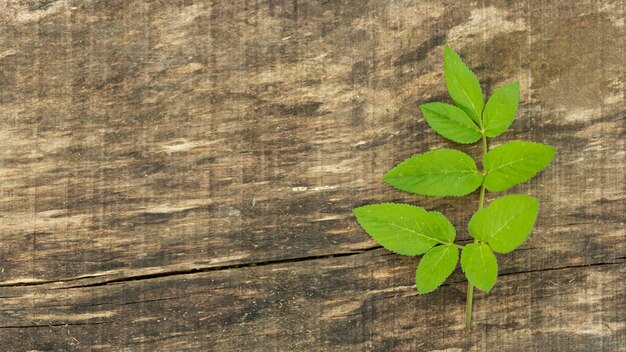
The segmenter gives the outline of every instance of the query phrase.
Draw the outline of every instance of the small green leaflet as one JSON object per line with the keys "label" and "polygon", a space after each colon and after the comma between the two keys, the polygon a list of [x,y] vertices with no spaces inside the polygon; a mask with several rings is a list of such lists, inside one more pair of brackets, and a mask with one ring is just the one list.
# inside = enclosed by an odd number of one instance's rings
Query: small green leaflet
{"label": "small green leaflet", "polygon": [[482,181],[482,174],[478,171],[475,163],[470,156],[462,152],[450,149],[442,149],[428,152],[409,158],[392,169],[383,177],[384,181],[397,189],[422,195],[441,196],[461,196],[471,193],[479,187]]}
{"label": "small green leaflet", "polygon": [[480,118],[483,108],[483,96],[481,87],[477,78],[467,66],[463,62],[457,53],[446,44],[444,51],[444,76],[446,86],[451,97],[455,104],[465,111],[474,121],[480,125]]}
{"label": "small green leaflet", "polygon": [[438,288],[455,269],[459,259],[458,248],[453,244],[447,245],[439,245],[434,247],[427,252],[421,260],[416,271],[416,286],[420,295],[431,292]]}
{"label": "small green leaflet", "polygon": [[485,157],[483,163],[486,173],[484,184],[487,190],[493,192],[497,192],[506,190],[518,184],[528,181],[540,171],[547,167],[553,159],[555,154],[555,149],[550,146],[538,143],[517,141],[513,141],[499,146],[488,152]]}
{"label": "small green leaflet", "polygon": [[489,292],[496,282],[498,269],[496,259],[491,249],[488,245],[480,243],[472,243],[465,246],[463,249],[461,257],[461,263],[462,269],[466,276],[469,282],[484,292]]}
{"label": "small green leaflet", "polygon": [[405,204],[383,203],[363,206],[352,210],[358,222],[373,239],[385,248],[393,252],[403,255],[415,256],[426,252],[435,245],[439,243],[453,243],[456,233],[454,228],[447,218],[438,212],[429,212],[420,207]]}
{"label": "small green leaflet", "polygon": [[502,253],[507,253],[512,251],[521,245],[531,233],[538,214],[539,202],[535,197],[519,194],[501,197],[495,200],[486,208],[481,209],[474,214],[468,226],[470,234],[474,238],[484,242],[488,242],[491,247],[495,252]]}
{"label": "small green leaflet", "polygon": [[494,137],[499,135],[506,131],[510,126],[515,118],[518,107],[520,94],[519,91],[519,82],[515,82],[506,85],[496,90],[488,100],[483,113],[483,126],[485,131],[485,135],[489,137]]}
{"label": "small green leaflet", "polygon": [[433,102],[420,105],[420,109],[426,120],[431,128],[441,135],[455,142],[466,144],[478,141],[481,137],[481,133],[478,127],[463,110],[449,104]]}

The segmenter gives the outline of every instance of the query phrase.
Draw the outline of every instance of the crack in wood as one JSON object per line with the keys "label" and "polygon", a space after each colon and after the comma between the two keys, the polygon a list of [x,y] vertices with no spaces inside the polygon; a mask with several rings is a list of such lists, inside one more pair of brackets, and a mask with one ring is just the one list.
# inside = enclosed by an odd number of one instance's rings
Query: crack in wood
{"label": "crack in wood", "polygon": [[256,262],[237,264],[197,268],[182,270],[177,270],[155,273],[123,277],[88,284],[63,287],[53,289],[65,289],[78,288],[97,287],[122,282],[153,279],[161,278],[179,275],[187,275],[191,274],[226,270],[282,264],[324,259],[354,256],[360,254],[382,248],[380,245],[374,247],[366,248],[350,252],[308,256],[302,257]]}
{"label": "crack in wood", "polygon": [[576,265],[571,265],[560,267],[545,268],[532,270],[521,271],[506,273],[499,273],[498,276],[499,277],[514,275],[531,273],[540,272],[545,272],[559,270],[570,269],[575,268],[590,267],[608,265],[617,265],[624,264],[626,257],[616,257],[617,262],[608,262],[592,263]]}
{"label": "crack in wood", "polygon": [[[118,283],[135,281],[156,279],[175,276],[211,272],[272,265],[281,264],[303,262],[313,260],[321,260],[326,259],[348,257],[383,248],[379,246],[378,246],[351,252],[293,258],[270,261],[220,266],[216,267],[197,268],[185,270],[179,270],[117,278],[94,283],[54,288],[52,290],[60,290],[78,288],[83,288],[98,287]],[[524,274],[587,267],[610,265],[619,265],[625,262],[626,257],[616,257],[614,262],[609,262],[591,263],[576,265],[571,265],[530,270],[500,273],[499,277]],[[465,280],[448,282],[441,285],[443,287],[458,283],[465,282]],[[74,278],[70,279],[59,280],[58,282],[68,282],[80,280],[82,278]],[[29,285],[17,284],[13,286],[26,286],[45,285],[42,283],[33,283]],[[122,305],[149,302],[149,301],[143,301],[120,303]],[[116,304],[114,303],[103,303],[97,305]],[[176,299],[177,297],[156,300]],[[54,281],[46,282],[46,284],[56,282]],[[7,287],[12,285],[3,285]]]}
{"label": "crack in wood", "polygon": [[157,302],[173,300],[185,297],[196,294],[206,294],[210,292],[204,291],[199,292],[192,292],[185,296],[178,296],[168,297],[153,299],[149,299],[136,301],[122,302],[109,302],[90,304],[82,304],[70,305],[66,304],[58,305],[41,305],[37,307],[41,308],[85,308],[90,307],[113,306],[117,306],[115,307],[130,305]]}
{"label": "crack in wood", "polygon": [[96,278],[104,276],[104,274],[99,275],[84,275],[76,277],[56,279],[57,280],[42,280],[32,281],[0,283],[0,287],[12,287],[31,286],[35,286],[51,284],[68,282],[81,280],[85,279]]}

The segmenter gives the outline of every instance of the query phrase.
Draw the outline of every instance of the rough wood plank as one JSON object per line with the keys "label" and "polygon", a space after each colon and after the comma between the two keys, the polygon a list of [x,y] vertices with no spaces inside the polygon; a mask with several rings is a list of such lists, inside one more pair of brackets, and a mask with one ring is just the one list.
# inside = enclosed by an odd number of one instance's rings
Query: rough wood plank
{"label": "rough wood plank", "polygon": [[[447,11],[437,3],[414,5],[377,2],[366,4],[315,3],[247,6],[243,4],[173,3],[144,4],[88,2],[74,5],[59,1],[35,10],[25,5],[5,5],[7,13],[3,42],[12,44],[3,60],[4,79],[2,186],[4,282],[51,280],[101,273],[114,275],[125,270],[195,268],[345,252],[371,247],[373,243],[356,228],[349,210],[355,205],[382,200],[408,201],[443,210],[460,226],[468,220],[467,199],[443,200],[405,196],[381,184],[381,175],[394,164],[416,152],[447,145],[417,118],[416,104],[445,96],[441,70],[441,44],[446,40],[456,44],[490,89],[504,81],[520,78],[525,96],[518,123],[505,139],[528,139],[555,144],[560,152],[554,166],[533,183],[516,189],[539,196],[545,209],[539,224],[552,226],[594,222],[612,232],[622,229],[624,192],[623,143],[623,96],[619,82],[623,52],[611,49],[622,28],[612,24],[610,8],[582,16],[584,8],[547,7],[561,19],[546,21],[541,7],[501,9],[495,4],[467,11]],[[553,248],[567,252],[571,241],[560,236]],[[589,243],[597,235],[577,232],[576,236]],[[609,249],[623,242],[614,237],[603,242]],[[581,91],[599,95],[598,99],[578,97]],[[485,33],[483,40],[474,37],[480,30]],[[598,88],[596,78],[608,84]],[[562,59],[575,55],[579,61]],[[422,20],[415,13],[427,13]]]}
{"label": "rough wood plank", "polygon": [[214,271],[210,272],[114,283],[103,286],[63,289],[42,285],[33,290],[25,287],[2,288],[3,313],[0,317],[0,338],[21,350],[70,350],[90,346],[97,350],[164,350],[253,351],[422,351],[441,350],[484,351],[491,350],[510,351],[618,351],[626,342],[626,324],[623,313],[626,309],[626,298],[623,293],[623,279],[626,274],[626,261],[622,259],[609,263],[552,270],[538,270],[503,276],[491,295],[477,294],[474,330],[470,336],[464,331],[463,316],[465,281],[460,270],[436,293],[418,297],[412,279],[416,259],[394,256],[381,248],[356,255]]}
{"label": "rough wood plank", "polygon": [[[623,260],[626,250],[624,226],[625,195],[623,6],[620,1],[485,2],[466,4],[450,1],[82,1],[49,0],[0,2],[0,297],[1,340],[31,349],[141,348],[238,350],[255,342],[241,337],[253,330],[261,350],[346,350],[485,349],[484,340],[514,351],[515,346],[554,351],[624,349],[624,309]],[[447,99],[443,83],[441,55],[443,42],[450,42],[476,71],[488,93],[507,81],[521,80],[523,105],[513,129],[498,140],[528,139],[555,145],[559,152],[553,166],[530,183],[514,190],[539,197],[543,209],[534,235],[521,251],[500,258],[503,277],[488,309],[481,296],[476,307],[490,314],[525,308],[510,320],[498,314],[473,337],[461,335],[462,277],[457,276],[442,295],[415,298],[410,286],[412,263],[382,253],[355,224],[349,209],[379,200],[409,202],[444,211],[467,239],[464,229],[477,199],[437,199],[404,195],[383,185],[380,177],[393,165],[414,153],[450,145],[429,130],[416,109],[421,102]],[[271,292],[273,283],[304,301],[309,279],[320,284],[310,310],[262,308],[232,305],[246,298],[246,292]],[[340,311],[350,312],[350,295],[374,300],[356,311],[359,318],[329,322],[300,322],[302,315],[328,310],[337,297]],[[562,274],[581,279],[578,286],[552,290],[553,298],[531,299],[551,280],[560,280]],[[373,272],[385,276],[384,283],[353,282],[353,277]],[[171,311],[178,323],[140,322]],[[435,318],[444,299],[454,300],[450,312]],[[257,313],[251,324],[239,317],[248,307]],[[227,325],[210,311],[219,312],[238,324]],[[369,290],[385,290],[385,300],[369,296]],[[207,296],[184,293],[202,285]],[[206,312],[183,315],[175,306]],[[422,342],[419,335],[438,336],[437,342]],[[383,258],[361,268],[360,259]],[[332,284],[347,290],[339,299]],[[253,274],[269,279],[252,285]],[[393,327],[384,332],[373,327],[377,323]],[[61,311],[47,310],[64,299]],[[462,148],[474,156],[480,152],[474,147]],[[511,294],[522,285],[527,293]],[[280,279],[274,270],[292,275]],[[336,279],[334,265],[343,268]],[[294,327],[308,327],[314,335]]]}

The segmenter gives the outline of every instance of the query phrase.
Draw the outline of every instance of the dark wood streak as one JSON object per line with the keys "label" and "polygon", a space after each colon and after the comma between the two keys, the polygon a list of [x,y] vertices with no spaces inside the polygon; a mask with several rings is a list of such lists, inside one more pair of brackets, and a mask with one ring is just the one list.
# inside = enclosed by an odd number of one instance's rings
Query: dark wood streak
{"label": "dark wood streak", "polygon": [[[576,3],[569,1],[460,3],[451,1],[133,1],[6,1],[0,6],[0,342],[13,350],[330,351],[626,351],[625,232],[624,68],[623,15],[620,1]],[[457,49],[479,77],[487,94],[508,81],[520,80],[523,100],[514,127],[492,144],[521,139],[547,143],[558,148],[554,164],[535,179],[510,191],[538,196],[542,210],[533,235],[519,251],[498,257],[501,277],[492,294],[477,296],[474,333],[463,332],[464,277],[458,269],[436,293],[418,297],[412,283],[417,259],[396,256],[377,246],[357,225],[350,212],[354,206],[383,201],[407,202],[442,211],[455,224],[461,244],[469,240],[465,229],[477,196],[437,199],[404,194],[382,184],[381,175],[408,156],[435,148],[456,147],[478,158],[480,148],[449,143],[429,129],[416,107],[424,101],[448,101],[442,74],[442,45],[447,42]]]}

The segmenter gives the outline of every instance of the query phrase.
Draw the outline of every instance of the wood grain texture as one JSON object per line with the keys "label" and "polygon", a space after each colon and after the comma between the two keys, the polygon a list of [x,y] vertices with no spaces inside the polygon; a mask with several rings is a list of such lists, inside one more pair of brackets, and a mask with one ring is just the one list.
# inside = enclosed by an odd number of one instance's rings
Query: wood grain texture
{"label": "wood grain texture", "polygon": [[[0,342],[12,350],[333,351],[626,351],[626,235],[624,231],[625,195],[624,13],[622,1],[383,1],[249,1],[0,1]],[[447,41],[477,74],[487,93],[508,82],[520,80],[522,102],[512,130],[494,140],[495,144],[518,139],[547,143],[558,148],[554,164],[531,182],[510,190],[539,197],[542,209],[533,235],[519,251],[498,257],[501,277],[491,294],[476,296],[474,333],[463,332],[464,280],[459,268],[437,292],[418,297],[413,283],[416,259],[393,255],[378,246],[356,225],[351,208],[381,201],[407,202],[445,213],[457,227],[461,241],[470,240],[465,227],[477,202],[477,194],[461,198],[430,198],[404,194],[383,184],[380,177],[402,159],[433,148],[454,147],[479,157],[479,147],[449,144],[429,129],[416,106],[427,101],[449,101],[443,81],[442,51]]]}

